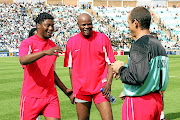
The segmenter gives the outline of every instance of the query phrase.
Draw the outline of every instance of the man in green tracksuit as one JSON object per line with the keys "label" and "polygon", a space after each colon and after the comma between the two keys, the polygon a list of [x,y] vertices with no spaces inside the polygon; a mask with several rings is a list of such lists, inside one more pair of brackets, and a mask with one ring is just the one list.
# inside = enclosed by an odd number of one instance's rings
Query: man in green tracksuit
{"label": "man in green tracksuit", "polygon": [[128,97],[126,97],[122,107],[122,120],[160,120],[160,116],[162,108],[162,98],[159,91],[165,91],[168,82],[169,76],[168,64],[169,60],[165,50],[158,39],[154,38],[150,33],[149,28],[150,28],[151,16],[150,12],[146,8],[142,7],[135,7],[130,13],[128,17],[128,22],[130,31],[132,36],[136,38],[135,43],[132,44],[130,52],[128,65],[124,67],[124,63],[116,61],[112,66],[114,72],[119,73],[121,81],[123,82],[124,94]]}

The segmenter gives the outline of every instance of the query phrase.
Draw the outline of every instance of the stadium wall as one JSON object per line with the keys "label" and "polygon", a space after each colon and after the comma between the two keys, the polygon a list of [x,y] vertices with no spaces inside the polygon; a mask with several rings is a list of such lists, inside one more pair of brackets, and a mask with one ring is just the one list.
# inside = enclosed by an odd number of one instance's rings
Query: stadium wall
{"label": "stadium wall", "polygon": [[61,5],[63,4],[64,5],[75,5],[73,6],[77,5],[77,0],[47,0],[47,4],[51,4],[56,5],[57,3]]}
{"label": "stadium wall", "polygon": [[62,0],[47,0],[47,4],[49,4],[56,5],[57,3],[61,5],[63,3]]}
{"label": "stadium wall", "polygon": [[180,1],[168,1],[168,7],[180,7]]}
{"label": "stadium wall", "polygon": [[123,1],[123,7],[136,7],[138,3],[137,1]]}
{"label": "stadium wall", "polygon": [[107,7],[107,0],[94,0],[94,6],[103,6]]}
{"label": "stadium wall", "polygon": [[108,3],[107,0],[94,0],[94,6],[103,6],[107,7],[107,3],[108,5],[109,6],[120,7],[124,6],[122,7],[128,7],[126,6],[132,7],[136,7],[138,2],[139,1],[133,0],[135,1],[129,1],[115,0],[108,0]]}
{"label": "stadium wall", "polygon": [[77,6],[77,1],[79,0],[63,0],[63,5],[72,5]]}
{"label": "stadium wall", "polygon": [[[19,52],[0,52],[0,57],[18,57],[19,56]],[[119,56],[122,55],[129,55],[130,52],[128,51],[123,51],[120,50],[112,52],[115,53],[113,54]],[[180,50],[168,50],[166,51],[167,55],[180,55]],[[65,52],[61,53],[63,54],[59,54],[59,56],[64,56],[65,54]]]}
{"label": "stadium wall", "polygon": [[109,1],[109,6],[112,7],[110,6],[118,7],[122,7],[122,1]]}
{"label": "stadium wall", "polygon": [[14,0],[0,0],[0,3],[14,3]]}

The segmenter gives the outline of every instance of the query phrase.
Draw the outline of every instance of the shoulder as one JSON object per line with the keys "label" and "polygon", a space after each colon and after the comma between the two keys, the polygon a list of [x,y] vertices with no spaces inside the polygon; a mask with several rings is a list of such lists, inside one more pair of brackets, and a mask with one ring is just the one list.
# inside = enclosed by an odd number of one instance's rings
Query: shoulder
{"label": "shoulder", "polygon": [[52,40],[48,39],[50,45],[55,47],[56,45]]}
{"label": "shoulder", "polygon": [[30,44],[32,44],[34,38],[33,37],[32,35],[31,37],[27,38],[21,42],[21,45]]}
{"label": "shoulder", "polygon": [[94,34],[102,37],[108,37],[103,33],[95,31],[93,31]]}
{"label": "shoulder", "polygon": [[94,36],[93,34],[94,38],[97,38],[99,41],[104,42],[109,42],[110,41],[108,37],[104,34],[100,32],[94,31],[93,32]]}
{"label": "shoulder", "polygon": [[70,44],[77,41],[77,40],[81,39],[81,36],[79,32],[78,34],[77,34],[70,38],[67,42],[67,44]]}

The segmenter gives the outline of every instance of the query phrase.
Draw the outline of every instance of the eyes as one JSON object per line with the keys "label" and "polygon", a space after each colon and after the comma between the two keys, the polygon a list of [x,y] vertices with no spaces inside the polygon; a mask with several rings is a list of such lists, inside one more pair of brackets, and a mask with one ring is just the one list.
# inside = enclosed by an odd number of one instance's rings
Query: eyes
{"label": "eyes", "polygon": [[54,27],[54,24],[46,24],[43,26],[48,27]]}
{"label": "eyes", "polygon": [[89,24],[81,24],[82,27],[85,27],[87,25],[88,26],[92,26],[92,23],[87,23]]}

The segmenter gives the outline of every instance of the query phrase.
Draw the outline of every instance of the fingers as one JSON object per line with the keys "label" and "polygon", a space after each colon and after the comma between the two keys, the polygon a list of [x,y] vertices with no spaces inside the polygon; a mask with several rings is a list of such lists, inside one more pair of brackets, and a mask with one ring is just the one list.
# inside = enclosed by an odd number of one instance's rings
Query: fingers
{"label": "fingers", "polygon": [[110,96],[110,91],[105,91],[107,92],[102,92],[103,94],[103,96],[108,97]]}
{"label": "fingers", "polygon": [[116,77],[115,77],[117,81],[120,77],[119,74],[116,74]]}
{"label": "fingers", "polygon": [[116,80],[120,79],[120,78],[119,74],[116,78]]}
{"label": "fingers", "polygon": [[121,91],[119,98],[121,98],[121,100],[124,100],[126,96],[123,91],[122,93]]}
{"label": "fingers", "polygon": [[53,50],[55,54],[57,51],[58,53],[62,53],[62,48],[58,46],[56,46],[56,48],[55,46]]}
{"label": "fingers", "polygon": [[75,97],[73,97],[72,104],[75,104]]}
{"label": "fingers", "polygon": [[74,104],[75,104],[75,97],[72,95],[71,94],[70,99],[71,103]]}
{"label": "fingers", "polygon": [[110,96],[111,92],[111,90],[109,89],[104,88],[104,91],[102,92],[103,94],[103,96],[108,97]]}

